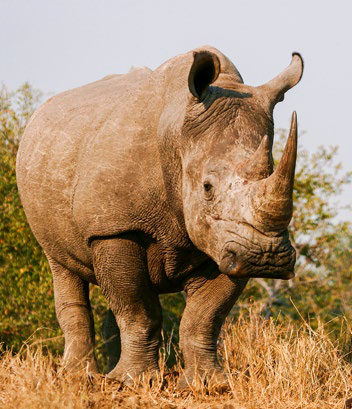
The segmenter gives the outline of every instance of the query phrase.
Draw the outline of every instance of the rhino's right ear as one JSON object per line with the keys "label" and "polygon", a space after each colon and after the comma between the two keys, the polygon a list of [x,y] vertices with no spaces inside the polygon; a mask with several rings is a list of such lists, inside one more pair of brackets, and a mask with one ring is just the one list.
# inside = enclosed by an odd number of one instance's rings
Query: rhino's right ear
{"label": "rhino's right ear", "polygon": [[220,72],[220,63],[219,59],[215,54],[208,51],[195,51],[193,54],[194,59],[189,75],[188,79],[188,83],[189,89],[193,96],[200,100],[201,100],[205,97],[208,86],[216,80]]}

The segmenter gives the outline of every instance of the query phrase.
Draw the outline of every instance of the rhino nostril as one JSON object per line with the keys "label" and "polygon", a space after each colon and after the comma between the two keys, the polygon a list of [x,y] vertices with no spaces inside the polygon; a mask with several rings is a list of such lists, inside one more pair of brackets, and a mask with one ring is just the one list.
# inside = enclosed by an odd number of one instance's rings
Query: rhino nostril
{"label": "rhino nostril", "polygon": [[233,270],[237,267],[238,263],[237,261],[237,257],[236,253],[232,252],[231,253],[229,265],[229,269],[231,270]]}
{"label": "rhino nostril", "polygon": [[238,262],[236,253],[230,250],[227,250],[225,254],[223,256],[219,265],[219,268],[222,273],[227,274],[228,274],[235,269],[236,269]]}

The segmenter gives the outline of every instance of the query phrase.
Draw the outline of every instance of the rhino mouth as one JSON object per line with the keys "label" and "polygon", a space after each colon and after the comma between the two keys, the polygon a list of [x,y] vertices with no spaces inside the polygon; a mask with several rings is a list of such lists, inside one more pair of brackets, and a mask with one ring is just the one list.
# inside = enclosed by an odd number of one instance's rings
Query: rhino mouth
{"label": "rhino mouth", "polygon": [[282,279],[287,280],[294,277],[294,267],[296,259],[296,253],[288,238],[288,233],[285,232],[281,237],[269,238],[263,243],[256,241],[251,241],[236,234],[236,238],[227,242],[223,249],[219,266],[221,272],[232,277],[241,278],[245,277]]}

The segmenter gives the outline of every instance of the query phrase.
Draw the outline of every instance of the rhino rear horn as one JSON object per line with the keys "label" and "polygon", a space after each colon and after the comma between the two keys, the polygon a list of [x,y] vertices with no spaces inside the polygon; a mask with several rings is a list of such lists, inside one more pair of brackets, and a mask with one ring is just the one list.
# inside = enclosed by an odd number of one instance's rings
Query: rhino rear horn
{"label": "rhino rear horn", "polygon": [[273,162],[271,150],[271,145],[269,137],[265,135],[262,140],[259,146],[250,158],[243,162],[237,167],[236,172],[240,177],[253,181],[260,180],[268,177],[272,174],[273,168]]}
{"label": "rhino rear horn", "polygon": [[220,62],[218,57],[213,53],[203,50],[205,51],[195,51],[193,54],[193,63],[189,73],[188,82],[189,89],[193,96],[200,100],[204,98],[209,85],[217,79],[220,72]]}
{"label": "rhino rear horn", "polygon": [[299,82],[303,74],[303,70],[304,66],[303,60],[300,54],[295,51],[292,55],[292,59],[290,65],[283,71],[277,76],[265,84],[258,87],[260,89],[267,95],[272,106],[284,99],[284,94]]}

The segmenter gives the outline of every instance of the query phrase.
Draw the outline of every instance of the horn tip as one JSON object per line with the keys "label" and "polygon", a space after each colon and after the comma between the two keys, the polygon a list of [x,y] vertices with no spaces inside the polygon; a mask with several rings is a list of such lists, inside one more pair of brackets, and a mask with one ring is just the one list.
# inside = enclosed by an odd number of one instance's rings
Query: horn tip
{"label": "horn tip", "polygon": [[296,142],[297,144],[297,116],[296,111],[294,111],[292,112],[291,123],[290,132],[289,136],[291,137],[292,136]]}

